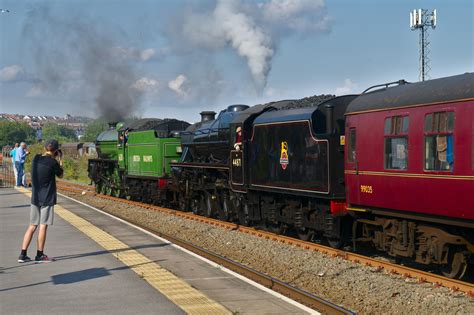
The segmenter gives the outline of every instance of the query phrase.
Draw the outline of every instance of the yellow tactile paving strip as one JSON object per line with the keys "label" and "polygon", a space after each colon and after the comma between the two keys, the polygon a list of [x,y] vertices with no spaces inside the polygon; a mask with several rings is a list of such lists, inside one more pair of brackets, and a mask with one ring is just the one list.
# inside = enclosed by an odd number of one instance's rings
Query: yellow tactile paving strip
{"label": "yellow tactile paving strip", "polygon": [[[132,249],[124,243],[80,217],[57,204],[54,210],[56,214],[85,234],[109,252],[141,277],[184,311],[189,314],[230,314],[232,313],[220,304],[214,301],[184,281],[138,252]],[[32,195],[29,190],[19,188],[18,190],[28,195]]]}

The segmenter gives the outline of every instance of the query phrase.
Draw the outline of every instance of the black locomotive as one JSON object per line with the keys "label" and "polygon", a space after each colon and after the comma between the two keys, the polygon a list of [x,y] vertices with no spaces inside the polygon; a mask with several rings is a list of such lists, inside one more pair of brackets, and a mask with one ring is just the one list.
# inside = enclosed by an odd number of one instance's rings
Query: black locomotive
{"label": "black locomotive", "polygon": [[182,136],[183,154],[179,163],[173,163],[173,180],[178,191],[181,209],[208,216],[216,216],[223,220],[235,220],[244,225],[261,224],[276,232],[282,232],[289,227],[296,229],[301,238],[308,239],[316,234],[325,235],[334,246],[340,246],[344,240],[340,238],[344,220],[333,215],[345,200],[343,163],[344,155],[344,114],[347,106],[356,96],[335,97],[330,95],[322,95],[300,100],[287,100],[256,106],[234,105],[221,112],[216,120],[210,112],[203,112],[201,122],[190,126]]}

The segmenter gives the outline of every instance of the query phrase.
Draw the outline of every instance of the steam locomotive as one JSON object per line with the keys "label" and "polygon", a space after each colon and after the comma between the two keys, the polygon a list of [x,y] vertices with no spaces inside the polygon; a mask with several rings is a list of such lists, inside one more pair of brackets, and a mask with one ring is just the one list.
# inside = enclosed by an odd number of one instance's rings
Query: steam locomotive
{"label": "steam locomotive", "polygon": [[326,239],[331,246],[340,247],[350,243],[355,250],[363,241],[395,257],[409,259],[425,265],[438,265],[443,275],[459,279],[473,263],[474,243],[474,73],[415,83],[399,81],[371,87],[359,95],[332,96],[324,95],[298,100],[288,100],[253,106],[233,105],[226,108],[216,117],[214,112],[201,112],[201,121],[186,128],[181,134],[181,151],[179,159],[169,161],[169,183],[160,187],[166,194],[170,206],[202,215],[238,222],[243,225],[260,225],[278,234],[290,229],[306,240]]}

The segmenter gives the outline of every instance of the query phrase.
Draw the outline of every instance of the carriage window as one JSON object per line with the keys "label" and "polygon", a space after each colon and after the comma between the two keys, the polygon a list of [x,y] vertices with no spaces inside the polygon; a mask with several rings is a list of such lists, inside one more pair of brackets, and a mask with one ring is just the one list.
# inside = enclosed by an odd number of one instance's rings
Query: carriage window
{"label": "carriage window", "polygon": [[455,117],[454,112],[435,112],[437,113],[432,113],[425,116],[425,129],[424,127],[425,135],[425,170],[444,171],[452,171],[454,163],[453,137],[454,123]]}
{"label": "carriage window", "polygon": [[408,161],[408,140],[409,120],[409,116],[394,116],[386,118],[384,130],[385,135],[384,148],[384,165],[385,169],[406,170]]}
{"label": "carriage window", "polygon": [[349,141],[348,154],[347,158],[348,162],[354,162],[356,159],[356,131],[354,128],[349,130]]}

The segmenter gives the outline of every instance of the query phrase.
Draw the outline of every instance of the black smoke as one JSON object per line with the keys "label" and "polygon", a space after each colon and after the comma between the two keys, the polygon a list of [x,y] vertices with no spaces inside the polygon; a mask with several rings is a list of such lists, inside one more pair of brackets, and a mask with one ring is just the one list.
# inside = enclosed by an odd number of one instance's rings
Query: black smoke
{"label": "black smoke", "polygon": [[53,7],[45,5],[33,5],[27,14],[22,35],[28,50],[34,61],[34,67],[39,81],[38,88],[48,93],[66,95],[71,95],[71,103],[82,104],[86,107],[91,103],[95,114],[110,121],[117,121],[135,115],[139,112],[142,93],[132,87],[137,78],[134,61],[121,54],[120,44],[126,42],[126,35],[121,31],[102,22],[78,13],[71,13],[66,16],[55,13]]}

